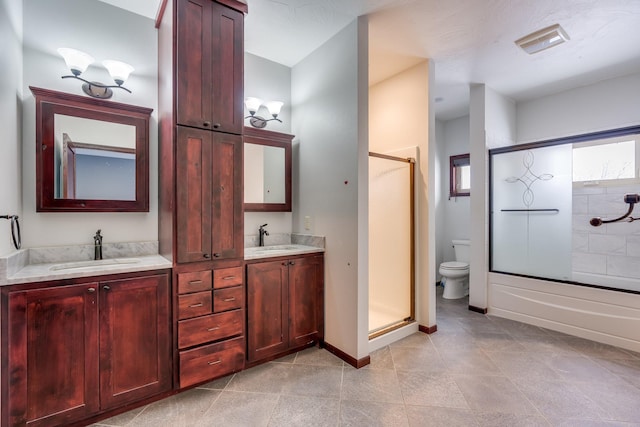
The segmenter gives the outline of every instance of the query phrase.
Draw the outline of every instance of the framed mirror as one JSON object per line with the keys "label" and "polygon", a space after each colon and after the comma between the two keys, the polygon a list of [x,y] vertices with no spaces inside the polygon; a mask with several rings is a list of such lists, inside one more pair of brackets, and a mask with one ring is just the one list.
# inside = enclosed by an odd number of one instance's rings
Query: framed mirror
{"label": "framed mirror", "polygon": [[73,95],[34,87],[30,87],[36,102],[36,207],[38,212],[149,212],[149,125],[152,109]]}
{"label": "framed mirror", "polygon": [[292,150],[291,143],[293,135],[253,128],[244,127],[244,211],[249,212],[291,212],[291,176]]}

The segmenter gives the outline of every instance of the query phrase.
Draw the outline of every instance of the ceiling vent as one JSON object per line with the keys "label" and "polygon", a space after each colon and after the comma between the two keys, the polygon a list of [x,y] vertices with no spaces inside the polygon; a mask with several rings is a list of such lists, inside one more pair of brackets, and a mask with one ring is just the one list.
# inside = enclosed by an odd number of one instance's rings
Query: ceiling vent
{"label": "ceiling vent", "polygon": [[533,54],[565,42],[569,40],[567,33],[564,30],[559,24],[556,24],[530,34],[515,41],[515,43],[519,46],[526,52],[530,54]]}

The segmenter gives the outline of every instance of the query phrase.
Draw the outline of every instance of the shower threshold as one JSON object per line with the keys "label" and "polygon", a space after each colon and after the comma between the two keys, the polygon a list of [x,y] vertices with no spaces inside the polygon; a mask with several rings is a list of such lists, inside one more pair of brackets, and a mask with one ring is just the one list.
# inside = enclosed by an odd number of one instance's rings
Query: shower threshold
{"label": "shower threshold", "polygon": [[415,320],[411,318],[407,318],[398,322],[370,331],[368,337],[369,340],[379,337],[385,334],[406,326],[415,322]]}

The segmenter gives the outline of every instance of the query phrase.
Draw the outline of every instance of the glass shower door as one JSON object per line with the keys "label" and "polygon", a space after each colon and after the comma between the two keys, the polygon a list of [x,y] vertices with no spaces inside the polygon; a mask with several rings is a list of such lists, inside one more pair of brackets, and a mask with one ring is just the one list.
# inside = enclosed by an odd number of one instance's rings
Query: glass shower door
{"label": "glass shower door", "polygon": [[370,153],[369,162],[369,339],[373,338],[404,325],[414,319],[414,245],[413,235],[414,231],[413,218],[413,160]]}

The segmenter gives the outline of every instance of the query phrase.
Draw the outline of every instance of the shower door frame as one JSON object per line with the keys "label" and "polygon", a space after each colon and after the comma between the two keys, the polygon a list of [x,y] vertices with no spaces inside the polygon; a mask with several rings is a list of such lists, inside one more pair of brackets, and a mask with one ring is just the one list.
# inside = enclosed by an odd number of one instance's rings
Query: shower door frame
{"label": "shower door frame", "polygon": [[409,164],[410,219],[410,316],[398,322],[373,332],[369,332],[368,337],[369,340],[373,339],[395,330],[403,327],[411,323],[415,322],[415,234],[415,186],[414,182],[415,176],[415,158],[405,158],[372,152],[368,152],[369,157],[372,157]]}

